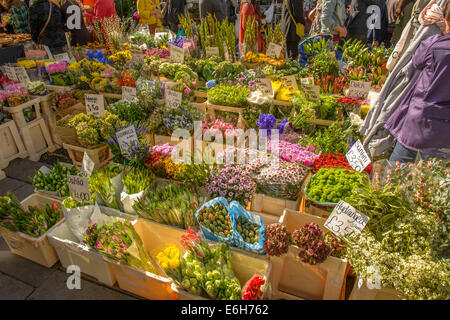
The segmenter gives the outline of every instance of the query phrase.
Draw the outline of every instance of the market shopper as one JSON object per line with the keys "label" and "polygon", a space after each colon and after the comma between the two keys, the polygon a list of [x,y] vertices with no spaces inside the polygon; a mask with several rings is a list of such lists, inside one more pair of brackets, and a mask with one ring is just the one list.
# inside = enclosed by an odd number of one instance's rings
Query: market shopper
{"label": "market shopper", "polygon": [[337,42],[341,39],[347,37],[347,30],[345,26],[346,14],[345,9],[346,9],[344,0],[323,0],[322,5],[322,11],[320,23],[321,23],[321,33],[328,34],[333,36],[333,41]]}
{"label": "market shopper", "polygon": [[179,32],[177,31],[183,27],[180,23],[179,19],[179,15],[184,15],[185,7],[185,5],[184,0],[168,0],[162,12],[163,20],[164,24],[169,26],[170,30],[176,34]]}
{"label": "market shopper", "polygon": [[209,14],[216,17],[219,22],[223,20],[228,17],[228,1],[230,0],[199,0],[199,9],[200,17],[201,19],[205,19],[208,15]]}
{"label": "market shopper", "polygon": [[408,92],[400,105],[386,123],[385,127],[397,140],[393,151],[389,160],[404,162],[414,162],[418,150],[430,155],[436,154],[441,149],[450,149],[449,135],[450,131],[450,90],[446,90],[450,82],[450,1],[448,1],[443,11],[445,26],[444,35],[435,35],[423,41],[414,54],[412,61],[414,68],[421,71],[419,76]]}
{"label": "market shopper", "polygon": [[35,0],[32,4],[29,10],[29,22],[32,39],[38,44],[47,45],[55,53],[63,52],[63,48],[66,44],[66,41],[63,22],[63,17],[60,9],[58,6],[47,0]]}
{"label": "market shopper", "polygon": [[[284,0],[284,5],[282,9],[281,28],[286,37],[286,43],[287,57],[293,59],[297,59],[298,55],[298,45],[301,38],[304,34],[304,30],[305,20],[303,14],[303,0]],[[303,32],[299,29],[303,28]]]}
{"label": "market shopper", "polygon": [[67,25],[69,19],[73,13],[70,9],[71,6],[77,6],[80,8],[80,12],[83,12],[79,4],[76,0],[61,0],[61,11],[63,16],[63,20],[66,26],[66,29],[70,32],[71,38],[71,45],[75,46],[80,45],[85,45],[92,41],[91,36],[85,24],[83,16],[80,22],[80,28],[74,28],[70,29]]}
{"label": "market shopper", "polygon": [[322,9],[322,1],[324,0],[317,0],[316,7],[312,10],[310,11],[308,15],[308,19],[312,22],[311,27],[309,33],[310,36],[314,36],[320,34],[321,30],[321,22],[320,24]]}
{"label": "market shopper", "polygon": [[10,16],[9,20],[7,22],[7,28],[13,33],[30,33],[28,21],[28,7],[23,1],[19,0],[4,0],[4,8],[9,12]]}
{"label": "market shopper", "polygon": [[159,0],[137,0],[137,8],[140,19],[139,20],[139,25],[147,24],[151,33],[154,34],[157,28],[162,28],[161,18],[162,18],[161,12],[161,8]]}
{"label": "market shopper", "polygon": [[396,44],[400,39],[401,35],[407,24],[411,18],[413,7],[416,0],[399,0],[399,1],[394,12],[394,16],[396,20],[394,30],[392,36],[391,43]]}
{"label": "market shopper", "polygon": [[260,25],[265,23],[265,19],[262,19],[263,15],[259,9],[259,5],[256,0],[244,0],[241,2],[240,19],[239,45],[239,51],[241,55],[244,54],[242,46],[244,42],[245,37],[246,25],[247,20],[253,18],[257,25],[256,31],[257,33],[258,51],[262,50],[261,49],[261,38]]}

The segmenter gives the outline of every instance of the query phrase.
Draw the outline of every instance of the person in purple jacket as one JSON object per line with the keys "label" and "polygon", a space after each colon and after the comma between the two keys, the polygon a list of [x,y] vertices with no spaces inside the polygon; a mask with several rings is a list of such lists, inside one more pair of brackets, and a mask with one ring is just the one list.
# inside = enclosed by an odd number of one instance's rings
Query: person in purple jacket
{"label": "person in purple jacket", "polygon": [[411,88],[400,105],[386,122],[385,127],[397,140],[389,160],[404,162],[414,162],[418,151],[426,158],[431,156],[450,157],[450,0],[444,5],[443,12],[445,26],[444,35],[435,35],[423,40],[414,54],[412,62],[415,68],[421,71],[416,83]]}

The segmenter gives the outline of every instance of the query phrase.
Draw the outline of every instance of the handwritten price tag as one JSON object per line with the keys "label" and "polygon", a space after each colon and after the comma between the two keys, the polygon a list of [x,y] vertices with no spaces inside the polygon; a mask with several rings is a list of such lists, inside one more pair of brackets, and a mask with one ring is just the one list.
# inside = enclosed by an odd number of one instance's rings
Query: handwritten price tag
{"label": "handwritten price tag", "polygon": [[59,54],[55,54],[54,56],[54,60],[55,59],[58,61],[65,61],[69,63],[71,63],[71,61],[70,57],[68,53],[63,53]]}
{"label": "handwritten price tag", "polygon": [[260,78],[255,80],[256,87],[257,91],[259,91],[261,92],[263,96],[272,97],[273,97],[274,94],[273,89],[271,84],[271,80],[267,78]]}
{"label": "handwritten price tag", "polygon": [[132,101],[136,98],[137,94],[136,89],[135,87],[127,87],[123,86],[122,89],[122,99],[128,101]]}
{"label": "handwritten price tag", "polygon": [[14,81],[18,81],[18,79],[15,72],[13,67],[5,66],[4,65],[5,74],[7,78]]}
{"label": "handwritten price tag", "polygon": [[20,83],[25,84],[29,82],[30,82],[29,76],[28,75],[24,67],[15,67],[14,70],[18,80]]}
{"label": "handwritten price tag", "polygon": [[91,176],[93,169],[94,171],[95,163],[89,156],[85,151],[84,154],[82,164],[82,170],[87,176]]}
{"label": "handwritten price tag", "polygon": [[171,44],[170,47],[170,59],[174,62],[183,64],[184,62],[184,49],[177,46]]}
{"label": "handwritten price tag", "polygon": [[73,198],[78,201],[90,202],[89,180],[89,178],[71,175],[67,175],[67,181],[70,193]]}
{"label": "handwritten price tag", "polygon": [[206,56],[215,56],[219,57],[220,56],[219,49],[218,47],[206,47]]}
{"label": "handwritten price tag", "polygon": [[134,143],[139,143],[139,141],[137,137],[134,125],[132,125],[116,133],[116,137],[117,137],[120,149],[122,154],[127,154],[130,146]]}
{"label": "handwritten price tag", "polygon": [[300,81],[302,86],[307,85],[314,85],[314,78],[310,77],[306,78],[301,78]]}
{"label": "handwritten price tag", "polygon": [[369,92],[371,87],[371,82],[367,82],[351,80],[350,83],[349,88],[349,92],[348,96],[351,98],[367,98]]}
{"label": "handwritten price tag", "polygon": [[86,110],[87,114],[96,116],[103,117],[105,113],[104,103],[104,99],[103,95],[89,94],[85,94],[85,100]]}
{"label": "handwritten price tag", "polygon": [[328,229],[336,235],[341,236],[350,235],[354,233],[360,233],[366,225],[370,217],[368,217],[357,210],[351,206],[347,203],[341,200],[336,206],[328,218],[324,225]]}
{"label": "handwritten price tag", "polygon": [[308,85],[302,84],[302,88],[305,95],[308,100],[315,101],[320,101],[320,87],[315,85]]}
{"label": "handwritten price tag", "polygon": [[281,78],[281,79],[283,86],[287,88],[288,90],[293,91],[299,90],[295,75],[289,75],[291,76],[286,76]]}
{"label": "handwritten price tag", "polygon": [[282,47],[276,44],[271,42],[272,43],[269,43],[267,51],[267,56],[271,57],[275,59],[278,59],[280,56],[280,52],[281,54]]}
{"label": "handwritten price tag", "polygon": [[168,90],[165,90],[165,97],[166,105],[170,106],[171,107],[176,107],[181,105],[182,103],[182,93],[170,89],[166,89]]}
{"label": "handwritten price tag", "polygon": [[367,166],[371,161],[369,157],[361,143],[359,139],[347,153],[346,157],[349,163],[353,169],[359,172],[362,172]]}

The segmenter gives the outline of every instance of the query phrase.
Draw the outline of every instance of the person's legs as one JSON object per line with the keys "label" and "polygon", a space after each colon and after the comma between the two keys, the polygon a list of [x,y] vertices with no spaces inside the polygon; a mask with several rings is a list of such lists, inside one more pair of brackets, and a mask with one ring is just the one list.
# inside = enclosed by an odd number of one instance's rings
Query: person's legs
{"label": "person's legs", "polygon": [[298,52],[298,43],[296,42],[292,42],[288,41],[290,42],[286,42],[286,45],[288,58],[295,60],[297,59],[299,53]]}
{"label": "person's legs", "polygon": [[417,152],[406,148],[397,141],[396,142],[393,151],[389,159],[389,161],[393,161],[394,162],[398,161],[401,163],[411,162],[415,162]]}

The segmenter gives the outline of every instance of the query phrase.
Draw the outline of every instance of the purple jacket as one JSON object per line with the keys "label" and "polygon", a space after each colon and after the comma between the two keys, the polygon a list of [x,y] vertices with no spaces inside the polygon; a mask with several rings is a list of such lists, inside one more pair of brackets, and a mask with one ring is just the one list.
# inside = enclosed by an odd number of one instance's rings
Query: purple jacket
{"label": "purple jacket", "polygon": [[421,71],[416,83],[411,88],[400,105],[393,113],[385,124],[385,128],[404,146],[415,151],[430,149],[450,148],[450,35],[435,35],[423,40],[414,54],[412,61],[414,67]]}

